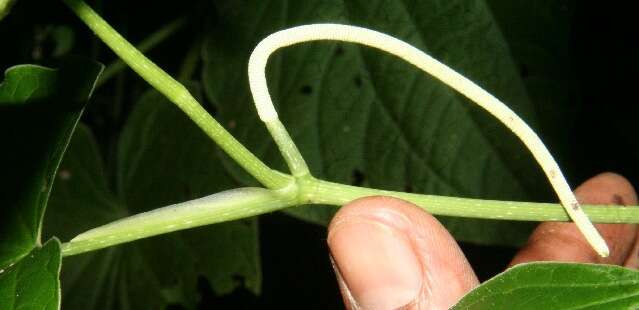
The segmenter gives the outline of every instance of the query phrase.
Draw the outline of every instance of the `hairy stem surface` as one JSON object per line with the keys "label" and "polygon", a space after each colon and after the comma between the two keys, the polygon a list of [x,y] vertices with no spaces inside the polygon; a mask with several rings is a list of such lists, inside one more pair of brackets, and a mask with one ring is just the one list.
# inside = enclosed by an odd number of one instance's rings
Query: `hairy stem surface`
{"label": "hairy stem surface", "polygon": [[[62,246],[63,255],[68,256],[96,250],[115,245],[170,232],[254,216],[304,204],[319,204],[340,206],[359,198],[378,195],[396,197],[413,203],[432,214],[438,215],[488,219],[530,221],[569,221],[570,219],[560,204],[505,201],[474,199],[406,193],[352,186],[316,179],[310,176],[297,178],[296,184],[277,191],[260,188],[240,188],[138,214],[92,229],[77,236]],[[584,205],[584,209],[593,222],[604,223],[639,223],[639,207],[629,207]]]}
{"label": "hairy stem surface", "polygon": [[296,204],[295,188],[291,188],[275,191],[262,188],[239,188],[222,192],[201,198],[156,209],[121,219],[85,232],[77,236],[67,243],[63,244],[62,251],[63,256],[69,256],[157,235],[220,222],[230,221],[253,216],[278,210]]}

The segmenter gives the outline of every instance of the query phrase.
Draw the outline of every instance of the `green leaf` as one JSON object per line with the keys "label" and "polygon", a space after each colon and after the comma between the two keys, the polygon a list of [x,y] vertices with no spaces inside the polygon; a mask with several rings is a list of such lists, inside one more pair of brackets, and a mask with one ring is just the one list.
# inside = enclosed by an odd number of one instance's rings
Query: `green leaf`
{"label": "green leaf", "polygon": [[3,150],[0,154],[0,172],[2,170],[0,204],[0,269],[14,262],[40,244],[40,228],[43,215],[51,188],[52,180],[63,153],[94,85],[96,79],[103,68],[100,64],[88,61],[70,60],[63,63],[58,71],[34,65],[23,65],[12,67],[5,72],[5,79],[0,86],[0,142]]}
{"label": "green leaf", "polygon": [[[223,170],[215,153],[216,146],[181,112],[156,92],[149,92],[140,99],[126,124],[119,143],[117,178],[118,194],[113,194],[109,188],[98,150],[93,138],[86,128],[77,131],[61,166],[45,223],[46,232],[68,240],[79,233],[122,217],[166,205],[207,195],[237,186]],[[64,309],[159,309],[169,304],[181,304],[193,309],[198,299],[198,277],[206,278],[217,295],[225,294],[242,285],[255,293],[259,293],[261,282],[256,221],[252,218],[164,235],[94,252],[66,258],[62,275]]]}
{"label": "green leaf", "polygon": [[[269,62],[267,73],[271,94],[281,117],[316,176],[339,182],[356,183],[379,188],[434,194],[493,199],[526,200],[548,198],[548,187],[540,169],[519,141],[491,116],[446,86],[408,64],[379,51],[351,44],[320,42],[291,47],[275,54]],[[274,167],[285,169],[280,154],[255,114],[247,83],[246,68],[250,52],[259,41],[272,32],[295,25],[322,22],[346,23],[363,26],[396,36],[429,53],[492,92],[535,127],[537,118],[507,44],[486,3],[478,0],[436,1],[333,0],[317,1],[238,2],[234,1],[218,1],[218,29],[209,36],[204,55],[204,81],[209,99],[217,105],[220,119],[230,128],[235,136]],[[528,223],[441,218],[448,229],[460,240],[491,244],[522,244],[532,226]],[[335,210],[320,206],[290,209],[289,213],[316,223],[327,223]],[[226,166],[233,175],[245,184],[252,184],[253,180],[226,160]]]}
{"label": "green leaf", "polygon": [[24,310],[55,310],[59,309],[60,299],[60,282],[58,278],[60,271],[61,261],[60,242],[56,239],[51,239],[45,243],[43,247],[35,247],[28,256],[6,269],[0,269],[0,302],[3,310],[17,309]]}
{"label": "green leaf", "polygon": [[531,263],[516,266],[489,280],[469,293],[456,305],[451,309],[549,309],[637,309],[639,305],[639,271],[616,266],[604,265],[558,263]]}

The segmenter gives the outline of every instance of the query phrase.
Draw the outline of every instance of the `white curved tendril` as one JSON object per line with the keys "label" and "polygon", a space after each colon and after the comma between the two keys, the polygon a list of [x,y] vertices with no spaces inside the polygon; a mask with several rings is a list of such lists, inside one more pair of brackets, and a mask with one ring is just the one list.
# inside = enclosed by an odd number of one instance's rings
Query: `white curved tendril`
{"label": "white curved tendril", "polygon": [[599,255],[606,257],[609,253],[607,245],[580,206],[556,162],[543,143],[530,127],[508,107],[492,95],[465,77],[418,49],[407,43],[386,34],[360,27],[336,24],[312,24],[282,30],[270,35],[258,44],[250,57],[248,69],[250,87],[260,119],[266,123],[277,120],[278,116],[271,99],[267,86],[265,71],[268,58],[277,49],[299,43],[320,40],[327,40],[357,43],[376,48],[396,56],[412,64],[435,77],[467,97],[492,114],[516,135],[527,147],[542,168],[569,216],[576,224],[586,239]]}

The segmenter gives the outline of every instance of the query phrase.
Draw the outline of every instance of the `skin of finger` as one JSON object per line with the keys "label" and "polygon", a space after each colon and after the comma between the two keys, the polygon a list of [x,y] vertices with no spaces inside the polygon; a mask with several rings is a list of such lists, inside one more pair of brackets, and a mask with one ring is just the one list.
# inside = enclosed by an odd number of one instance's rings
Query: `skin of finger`
{"label": "skin of finger", "polygon": [[[546,222],[541,224],[534,230],[525,247],[521,249],[512,261],[510,265],[534,261],[559,261],[589,263],[601,263],[623,265],[627,263],[635,264],[637,259],[628,261],[633,256],[637,256],[637,252],[632,249],[637,247],[639,232],[636,225],[630,224],[599,224],[595,225],[606,241],[611,251],[609,257],[605,258],[600,257],[590,246],[574,224],[570,223]],[[617,174],[607,172],[598,175],[586,181],[574,191],[581,204],[637,205],[637,195],[631,184],[624,178]]]}
{"label": "skin of finger", "polygon": [[639,269],[639,233],[638,231],[637,237],[635,241],[635,245],[634,246],[623,265],[625,267],[636,269]]}
{"label": "skin of finger", "polygon": [[[327,241],[333,258],[341,256],[335,251],[348,251],[349,245],[339,243],[341,239],[337,235],[344,225],[355,225],[362,221],[371,221],[394,227],[399,227],[404,237],[408,239],[421,267],[422,273],[422,288],[413,302],[408,305],[405,309],[447,309],[455,303],[470,290],[478,285],[478,281],[472,269],[461,250],[451,235],[434,217],[413,204],[394,198],[377,196],[358,199],[341,208],[330,223]],[[342,281],[340,287],[346,304],[349,309],[354,309],[351,295]],[[335,260],[336,270],[348,270],[349,264],[358,264],[356,261],[346,262]],[[403,221],[402,225],[398,225],[393,221]],[[347,277],[338,275],[338,281]]]}

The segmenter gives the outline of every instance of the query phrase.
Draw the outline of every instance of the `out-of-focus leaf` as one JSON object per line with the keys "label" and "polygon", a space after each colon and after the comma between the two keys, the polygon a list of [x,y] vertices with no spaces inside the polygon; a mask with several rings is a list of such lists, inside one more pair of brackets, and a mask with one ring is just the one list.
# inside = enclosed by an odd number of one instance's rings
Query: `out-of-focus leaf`
{"label": "out-of-focus leaf", "polygon": [[0,0],[0,21],[7,15],[8,15],[15,1],[16,0]]}
{"label": "out-of-focus leaf", "polygon": [[43,247],[36,247],[28,255],[18,262],[5,269],[0,269],[0,308],[4,310],[55,310],[59,309],[60,301],[60,284],[59,277],[61,262],[60,242],[56,239],[51,239],[44,244]]}
{"label": "out-of-focus leaf", "polygon": [[[136,109],[130,118],[121,138],[119,148],[119,194],[123,197],[130,212],[146,211],[153,208],[208,195],[240,186],[224,170],[216,153],[218,147],[189,119],[177,108],[156,92],[150,92],[141,98]],[[175,243],[188,254],[194,273],[205,276],[216,293],[224,294],[243,284],[250,290],[257,293],[260,289],[261,277],[257,239],[257,223],[255,219],[246,219],[229,223],[213,225],[194,230],[168,235],[165,242]],[[167,261],[153,266],[158,273],[165,271],[166,265],[184,268],[183,261]]]}
{"label": "out-of-focus leaf", "polygon": [[456,305],[451,309],[460,310],[499,309],[549,309],[637,309],[639,305],[639,271],[616,266],[583,264],[553,263],[531,263],[516,266],[489,280],[469,293]]}
{"label": "out-of-focus leaf", "polygon": [[[271,94],[281,117],[316,176],[340,182],[357,183],[380,188],[434,194],[481,198],[520,200],[547,198],[547,187],[541,171],[519,141],[491,116],[440,82],[394,57],[372,49],[351,44],[320,42],[291,47],[274,55],[269,62],[267,73]],[[219,117],[243,143],[275,167],[285,169],[278,151],[255,114],[247,83],[246,68],[249,55],[255,45],[270,33],[296,25],[321,22],[345,23],[368,27],[400,38],[427,52],[472,79],[504,101],[534,127],[539,123],[508,46],[485,1],[367,1],[218,1],[218,31],[210,34],[204,53],[204,79],[208,98],[218,106]],[[524,223],[440,218],[457,239],[488,244],[519,244],[526,239],[532,225]],[[327,223],[334,208],[320,207],[292,208],[289,213],[316,223]],[[227,160],[225,165],[237,179],[246,184],[254,182]]]}
{"label": "out-of-focus leaf", "polygon": [[[78,130],[61,166],[45,223],[46,233],[68,240],[79,233],[122,217],[170,204],[203,196],[237,186],[223,170],[215,151],[216,146],[179,110],[157,93],[151,91],[141,98],[126,125],[119,144],[118,171],[118,195],[112,194],[107,183],[99,153],[93,138],[87,129]],[[259,294],[261,282],[256,222],[253,218],[164,235],[65,259],[65,267],[62,273],[64,309],[159,309],[169,304],[180,304],[193,309],[198,299],[198,278],[207,279],[216,294],[225,294],[240,286]]]}
{"label": "out-of-focus leaf", "polygon": [[56,26],[53,26],[51,30],[51,37],[55,43],[55,47],[51,54],[55,57],[60,57],[68,53],[73,47],[75,40],[74,32],[72,28],[68,26],[64,25],[60,25]]}

